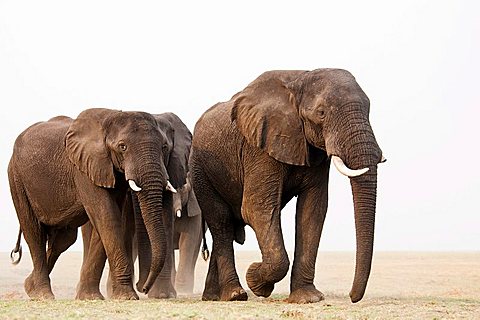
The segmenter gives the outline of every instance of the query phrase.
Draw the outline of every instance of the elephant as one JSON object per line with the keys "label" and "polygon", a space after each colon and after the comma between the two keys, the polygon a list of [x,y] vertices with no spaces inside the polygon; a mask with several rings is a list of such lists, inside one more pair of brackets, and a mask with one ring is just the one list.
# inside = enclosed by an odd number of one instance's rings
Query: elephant
{"label": "elephant", "polygon": [[177,188],[177,193],[173,195],[173,211],[176,216],[174,222],[174,249],[179,249],[179,257],[178,270],[175,277],[175,287],[178,292],[184,294],[192,294],[194,285],[195,267],[199,252],[201,243],[205,236],[205,232],[202,228],[202,220],[201,211],[192,186],[190,171],[188,172],[186,182],[183,186]]}
{"label": "elephant", "polygon": [[254,229],[263,260],[250,264],[246,274],[247,285],[256,296],[269,297],[275,284],[286,276],[290,262],[284,245],[280,215],[281,210],[292,197],[297,196],[295,220],[295,247],[288,301],[292,303],[310,303],[324,300],[324,295],[314,285],[315,266],[320,238],[327,210],[329,169],[331,161],[344,174],[350,177],[353,198],[357,245],[355,275],[350,295],[351,302],[362,300],[370,272],[373,248],[377,182],[377,164],[384,160],[369,121],[370,101],[350,72],[340,69],[317,69],[312,71],[296,70],[277,70],[265,72],[226,102],[217,103],[205,112],[196,123],[193,136],[190,167],[197,198],[213,239],[213,247],[202,300],[247,300],[248,296],[239,281],[235,267],[233,241],[243,244],[245,240],[245,224]]}
{"label": "elephant", "polygon": [[[173,232],[168,233],[167,254],[165,266],[147,295],[153,298],[168,298],[177,297],[176,289],[183,293],[191,293],[193,289],[194,270],[202,238],[201,231],[201,212],[191,185],[191,181],[188,171],[188,161],[192,136],[189,130],[179,117],[172,113],[165,113],[153,116],[166,135],[167,142],[173,147],[163,156],[168,159],[167,173],[175,190],[169,203],[163,206],[165,212],[173,221]],[[84,244],[84,256],[79,284],[77,286],[77,299],[104,299],[99,290],[99,285],[106,258],[102,243],[92,224],[88,223],[81,227]],[[131,192],[131,198],[124,208],[124,222],[132,232],[126,245],[131,243],[132,257],[132,265],[138,254],[139,260],[139,281],[136,287],[140,290],[148,274],[148,267],[151,263],[151,247],[150,242],[136,194]],[[175,279],[175,263],[173,249],[180,249],[179,269]],[[112,296],[111,275],[109,274],[107,285],[107,295]],[[163,142],[159,140],[159,145]]]}
{"label": "elephant", "polygon": [[128,189],[132,189],[138,199],[148,235],[152,243],[151,261],[148,276],[142,288],[142,292],[148,292],[167,261],[168,217],[163,211],[163,201],[170,203],[174,189],[169,180],[167,156],[173,148],[161,126],[152,115],[144,112],[126,112],[102,108],[93,108],[82,111],[75,120],[65,116],[55,117],[47,121],[34,124],[21,133],[15,141],[13,152],[8,168],[8,175],[11,193],[20,225],[20,233],[13,253],[19,251],[21,232],[29,246],[33,264],[33,271],[26,279],[24,285],[27,295],[33,299],[54,299],[49,276],[59,255],[75,242],[78,228],[89,220],[97,230],[113,273],[113,299],[138,299],[132,280],[131,250],[127,250],[128,235],[132,232],[122,219],[122,208],[129,207]]}

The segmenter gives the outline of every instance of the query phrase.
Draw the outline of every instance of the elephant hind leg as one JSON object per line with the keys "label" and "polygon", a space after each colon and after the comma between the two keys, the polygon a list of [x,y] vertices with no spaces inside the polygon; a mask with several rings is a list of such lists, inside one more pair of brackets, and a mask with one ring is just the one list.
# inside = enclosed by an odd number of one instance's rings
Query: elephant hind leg
{"label": "elephant hind leg", "polygon": [[24,287],[27,294],[31,299],[53,299],[55,298],[51,289],[48,266],[47,265],[46,250],[47,234],[45,228],[37,218],[35,212],[31,206],[25,191],[23,187],[16,183],[15,179],[10,179],[12,197],[22,231],[25,239],[29,247],[33,265],[32,273],[27,277],[24,283]]}
{"label": "elephant hind leg", "polygon": [[200,169],[193,172],[194,189],[201,191],[196,194],[198,202],[211,233],[213,241],[212,252],[204,290],[201,300],[220,300],[224,301],[243,300],[247,300],[248,297],[246,292],[241,285],[235,267],[234,252],[233,248],[234,232],[233,214],[229,205],[225,202],[211,185]]}

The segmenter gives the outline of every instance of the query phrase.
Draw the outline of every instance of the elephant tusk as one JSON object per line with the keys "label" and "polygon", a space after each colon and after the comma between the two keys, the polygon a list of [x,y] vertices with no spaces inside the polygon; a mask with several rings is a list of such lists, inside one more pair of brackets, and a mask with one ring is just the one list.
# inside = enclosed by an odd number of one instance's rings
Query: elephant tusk
{"label": "elephant tusk", "polygon": [[177,193],[176,189],[173,187],[169,181],[167,181],[167,183],[166,190],[171,191],[173,193]]}
{"label": "elephant tusk", "polygon": [[350,177],[354,177],[359,176],[363,174],[369,170],[369,168],[358,169],[356,170],[351,169],[346,166],[341,158],[337,156],[332,156],[332,159],[335,166],[340,173],[346,176]]}
{"label": "elephant tusk", "polygon": [[182,212],[179,208],[176,212],[177,217],[180,218],[181,216],[181,214]]}
{"label": "elephant tusk", "polygon": [[129,185],[132,190],[138,192],[142,190],[141,188],[137,186],[134,180],[128,180]]}
{"label": "elephant tusk", "polygon": [[382,157],[380,163],[383,163],[387,161],[387,160],[382,153]]}

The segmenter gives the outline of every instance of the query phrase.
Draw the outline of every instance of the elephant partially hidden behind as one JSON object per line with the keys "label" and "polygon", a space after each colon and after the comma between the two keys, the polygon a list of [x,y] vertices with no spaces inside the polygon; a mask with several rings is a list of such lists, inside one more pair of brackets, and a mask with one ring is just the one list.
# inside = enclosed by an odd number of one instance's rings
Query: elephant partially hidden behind
{"label": "elephant partially hidden behind", "polygon": [[177,193],[173,195],[173,211],[176,216],[174,222],[174,237],[173,241],[174,249],[179,249],[179,256],[178,269],[175,278],[175,287],[178,293],[187,294],[192,294],[193,292],[195,273],[195,267],[199,252],[201,241],[205,234],[205,230],[202,226],[203,221],[200,208],[192,185],[190,172],[188,173],[186,183],[181,187],[177,189]]}
{"label": "elephant partially hidden behind", "polygon": [[[171,206],[173,188],[168,177],[184,181],[185,177],[174,177],[166,171],[173,164],[169,163],[173,143],[167,137],[172,129],[160,122],[150,114],[142,112],[125,112],[101,108],[85,110],[75,119],[62,116],[32,125],[17,137],[8,169],[10,189],[22,232],[29,247],[34,269],[25,281],[25,289],[30,298],[54,299],[49,276],[59,255],[76,241],[78,227],[90,220],[95,227],[103,245],[99,253],[104,259],[108,258],[112,273],[112,297],[124,299],[139,299],[133,287],[132,276],[133,269],[130,246],[133,223],[129,223],[125,217],[134,217],[127,209],[122,217],[122,208],[133,208],[128,203],[131,199],[128,195],[129,186],[134,189],[149,238],[152,242],[151,257],[148,264],[149,274],[141,285],[141,291],[148,292],[161,271],[168,267],[168,249],[171,245],[172,230],[172,219],[163,208]],[[14,253],[20,249],[20,235]]]}
{"label": "elephant partially hidden behind", "polygon": [[350,295],[352,301],[357,302],[363,297],[370,272],[372,258],[377,184],[377,164],[383,161],[382,152],[378,145],[369,122],[370,101],[349,71],[337,69],[318,69],[311,71],[272,71],[264,73],[228,101],[216,104],[204,113],[196,124],[192,143],[191,168],[194,186],[199,203],[213,238],[213,249],[203,295],[203,300],[247,300],[247,294],[240,284],[235,267],[233,241],[244,243],[244,225],[249,224],[255,232],[262,255],[262,261],[251,264],[246,275],[247,284],[255,295],[268,297],[273,290],[275,283],[284,278],[289,270],[289,261],[283,241],[280,212],[287,202],[297,195],[294,262],[292,267],[289,301],[299,303],[317,302],[323,299],[323,295],[314,285],[315,265],[320,238],[327,209],[329,168],[331,160],[341,172],[350,177],[354,205],[357,242],[355,277]]}
{"label": "elephant partially hidden behind", "polygon": [[[172,201],[163,207],[170,217],[174,217],[172,237],[169,242],[169,251],[165,266],[147,295],[153,298],[169,298],[176,297],[177,292],[188,294],[193,292],[195,266],[197,259],[202,238],[202,216],[191,183],[191,179],[188,173],[188,161],[192,137],[190,132],[183,122],[175,115],[170,113],[155,115],[156,120],[167,133],[166,138],[172,146],[171,152],[165,154],[168,163],[167,173],[175,190]],[[84,244],[84,257],[80,281],[77,287],[77,299],[104,299],[99,289],[99,284],[105,262],[105,257],[102,244],[97,233],[89,222],[82,227],[82,233]],[[124,215],[135,213],[134,216],[124,218],[126,223],[131,225],[127,227],[131,230],[135,229],[135,237],[132,241],[133,259],[138,255],[139,259],[139,282],[136,287],[141,288],[147,276],[151,258],[151,247],[137,200],[136,193],[132,192],[130,201],[125,202]],[[179,249],[179,264],[177,274],[175,270],[174,249]],[[111,279],[110,274],[107,286],[108,297],[112,295]]]}

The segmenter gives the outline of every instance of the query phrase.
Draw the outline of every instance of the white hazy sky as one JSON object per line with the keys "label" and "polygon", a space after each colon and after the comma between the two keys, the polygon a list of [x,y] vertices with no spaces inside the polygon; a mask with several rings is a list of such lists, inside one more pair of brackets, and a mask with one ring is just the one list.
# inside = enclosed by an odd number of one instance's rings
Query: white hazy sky
{"label": "white hazy sky", "polygon": [[[157,113],[172,111],[179,115],[192,131],[198,117],[215,102],[227,100],[264,71],[275,69],[312,69],[324,67],[344,68],[352,72],[371,100],[371,121],[378,141],[389,161],[379,169],[378,198],[375,243],[376,250],[480,250],[480,173],[479,166],[480,40],[480,5],[475,1],[239,1],[235,3],[228,1],[132,1],[126,4],[118,1],[0,1],[0,198],[0,251],[11,251],[16,240],[18,225],[8,186],[7,167],[15,138],[29,125],[61,114],[73,117],[87,107],[104,107]],[[329,209],[319,250],[355,250],[353,209],[349,180],[331,170]],[[285,242],[290,251],[294,245],[294,204],[290,203],[282,213]],[[255,235],[249,231],[244,249],[257,249]],[[81,250],[81,244],[78,240],[71,250]]]}

